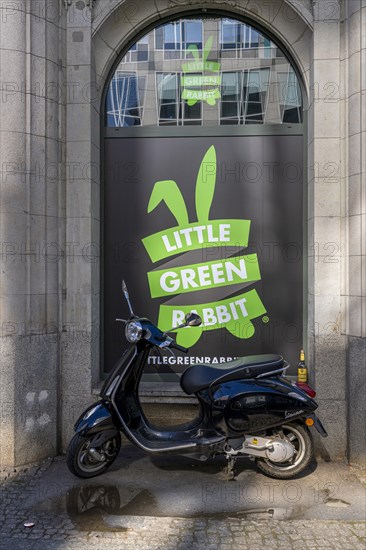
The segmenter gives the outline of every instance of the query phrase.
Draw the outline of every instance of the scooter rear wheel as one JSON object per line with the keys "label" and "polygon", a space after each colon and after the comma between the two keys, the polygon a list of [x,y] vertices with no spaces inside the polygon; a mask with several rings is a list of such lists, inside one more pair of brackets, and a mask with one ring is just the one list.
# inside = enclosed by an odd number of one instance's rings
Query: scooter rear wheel
{"label": "scooter rear wheel", "polygon": [[68,447],[66,457],[67,465],[70,471],[77,476],[83,478],[89,478],[94,477],[103,473],[111,466],[118,454],[121,446],[121,438],[119,432],[106,441],[99,447],[92,447],[91,442],[95,434],[82,436],[78,434],[74,435]]}
{"label": "scooter rear wheel", "polygon": [[[285,438],[291,442],[295,449],[295,455],[290,461],[279,463],[272,462],[268,459],[264,458],[258,458],[256,462],[259,469],[268,476],[279,479],[290,479],[302,472],[310,463],[313,457],[313,441],[310,433],[307,427],[296,422],[281,426],[281,430]],[[275,429],[271,435],[275,435]]]}

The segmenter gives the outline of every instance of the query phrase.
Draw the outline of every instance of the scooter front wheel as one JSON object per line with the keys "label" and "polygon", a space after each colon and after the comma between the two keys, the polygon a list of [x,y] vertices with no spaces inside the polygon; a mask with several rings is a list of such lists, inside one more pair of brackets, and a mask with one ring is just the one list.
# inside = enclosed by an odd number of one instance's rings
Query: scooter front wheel
{"label": "scooter front wheel", "polygon": [[94,477],[103,473],[111,466],[118,454],[121,446],[121,435],[117,433],[98,447],[92,446],[92,441],[96,434],[84,435],[75,434],[69,444],[66,455],[67,465],[70,471],[77,476],[83,478],[89,478]]}
{"label": "scooter front wheel", "polygon": [[[311,435],[307,427],[299,423],[291,423],[282,426],[280,430],[281,436],[288,440],[294,446],[295,452],[293,458],[289,461],[281,463],[276,463],[264,458],[258,458],[256,462],[259,469],[268,476],[279,479],[290,479],[302,472],[310,463],[313,457],[313,443]],[[277,435],[277,431],[274,429],[272,435]]]}

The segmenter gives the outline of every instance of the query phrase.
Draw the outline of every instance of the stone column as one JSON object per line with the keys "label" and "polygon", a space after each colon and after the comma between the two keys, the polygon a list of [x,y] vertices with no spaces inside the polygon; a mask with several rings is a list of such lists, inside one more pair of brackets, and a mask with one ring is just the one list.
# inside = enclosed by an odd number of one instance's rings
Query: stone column
{"label": "stone column", "polygon": [[348,255],[348,262],[343,285],[343,299],[345,323],[344,330],[348,337],[347,371],[348,436],[348,457],[350,461],[365,466],[366,450],[365,446],[366,436],[366,404],[365,400],[366,388],[366,32],[366,3],[358,0],[346,0],[342,4],[343,75],[345,90],[344,126],[342,139],[344,152],[345,166],[343,173],[345,190],[344,199],[346,207],[344,221],[344,240]]}
{"label": "stone column", "polygon": [[62,51],[62,16],[59,3],[54,0],[42,0],[9,2],[0,0],[0,56],[1,105],[0,135],[1,235],[2,246],[1,269],[0,400],[1,404],[0,467],[34,462],[57,453],[59,363],[58,365],[60,280],[62,254],[60,243],[62,228],[61,217],[62,183],[61,167],[62,153],[62,126],[59,121],[62,110]]}
{"label": "stone column", "polygon": [[66,154],[66,241],[68,245],[65,270],[65,293],[62,342],[62,444],[65,449],[72,435],[73,424],[82,411],[84,406],[92,401],[92,387],[100,381],[99,340],[100,311],[99,305],[100,289],[99,274],[100,266],[100,175],[99,165],[100,153],[99,142],[100,120],[99,105],[100,99],[92,63],[91,31],[92,23],[92,2],[68,0],[67,21],[67,48],[66,63],[67,85],[66,112],[67,123],[66,137],[67,141]]}
{"label": "stone column", "polygon": [[345,251],[341,237],[343,208],[342,199],[342,176],[341,136],[342,102],[344,91],[340,78],[340,8],[338,0],[327,2],[321,0],[313,2],[314,28],[312,46],[313,59],[310,72],[309,145],[308,203],[309,251],[309,344],[311,372],[311,378],[316,384],[319,413],[329,433],[329,437],[322,441],[331,457],[337,459],[345,459],[347,441],[346,402],[346,339],[341,330],[341,281],[345,255]]}

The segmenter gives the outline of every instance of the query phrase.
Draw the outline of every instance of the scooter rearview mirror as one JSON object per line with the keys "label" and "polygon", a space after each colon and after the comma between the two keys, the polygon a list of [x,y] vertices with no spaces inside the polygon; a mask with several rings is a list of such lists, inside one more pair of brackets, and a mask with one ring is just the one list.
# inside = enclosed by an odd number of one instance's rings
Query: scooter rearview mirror
{"label": "scooter rearview mirror", "polygon": [[193,312],[189,312],[191,313],[187,313],[185,317],[185,325],[190,327],[199,326],[202,324],[202,320],[200,316],[197,314]]}
{"label": "scooter rearview mirror", "polygon": [[166,334],[169,332],[190,326],[190,327],[199,326],[202,324],[202,320],[200,316],[196,313],[190,312],[185,315],[185,319],[184,322],[177,326],[173,327],[165,332],[164,334]]}
{"label": "scooter rearview mirror", "polygon": [[129,296],[127,286],[124,280],[122,280],[122,290],[125,296],[126,297],[128,298]]}
{"label": "scooter rearview mirror", "polygon": [[131,316],[135,316],[134,315],[130,301],[127,286],[124,280],[122,280],[122,291],[124,295],[128,305],[131,315]]}

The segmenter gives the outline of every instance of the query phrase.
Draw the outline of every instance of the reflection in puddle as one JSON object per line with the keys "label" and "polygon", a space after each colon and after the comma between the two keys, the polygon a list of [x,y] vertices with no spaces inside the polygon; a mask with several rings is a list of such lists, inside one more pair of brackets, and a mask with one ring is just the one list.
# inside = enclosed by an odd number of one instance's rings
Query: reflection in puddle
{"label": "reflection in puddle", "polygon": [[107,515],[117,516],[132,515],[145,515],[147,510],[154,510],[157,505],[155,497],[145,489],[141,489],[132,483],[121,487],[102,485],[95,485],[76,487],[72,488],[66,495],[66,510],[70,518],[78,529],[84,531],[125,531],[126,528],[111,527],[103,518]]}
{"label": "reflection in puddle", "polygon": [[[152,493],[132,483],[124,486],[100,485],[91,485],[72,488],[66,495],[66,511],[77,529],[81,531],[126,531],[127,527],[120,526],[117,517],[152,517],[167,516],[166,512],[160,514],[158,502]],[[229,517],[243,517],[248,516],[252,519],[289,519],[294,511],[290,508],[257,508],[232,512],[202,513],[189,513],[186,517],[212,518],[219,520],[223,520]],[[126,520],[127,525],[132,523]],[[105,517],[109,516],[107,523]]]}

